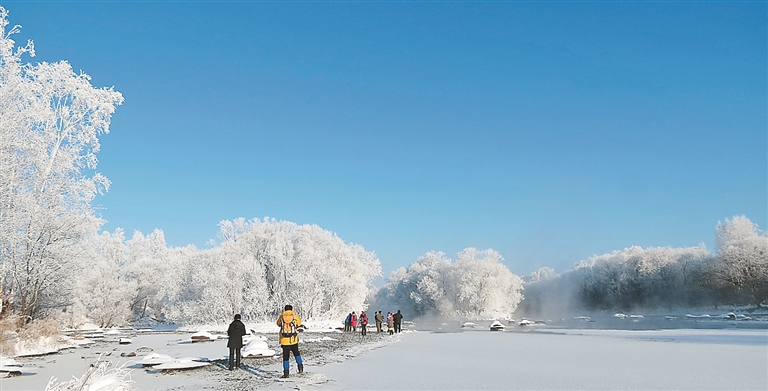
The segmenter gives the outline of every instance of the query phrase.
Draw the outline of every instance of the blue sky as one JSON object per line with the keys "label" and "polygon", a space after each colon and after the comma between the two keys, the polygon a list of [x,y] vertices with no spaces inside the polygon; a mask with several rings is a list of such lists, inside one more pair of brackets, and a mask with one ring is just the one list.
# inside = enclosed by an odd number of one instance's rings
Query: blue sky
{"label": "blue sky", "polygon": [[38,61],[65,60],[92,76],[94,86],[114,86],[126,99],[114,116],[110,134],[102,137],[99,170],[113,182],[109,193],[97,199],[108,230],[163,230],[170,246],[193,244],[202,248],[216,235],[219,220],[262,217],[316,224],[377,253],[386,274],[433,249],[452,255],[466,247],[497,249],[513,272],[523,275],[547,265],[560,272],[591,256],[631,246],[692,246],[704,242],[712,251],[716,223],[742,213],[764,229],[768,226],[767,2],[1,2],[10,12],[10,23],[24,26],[16,43],[35,40]]}

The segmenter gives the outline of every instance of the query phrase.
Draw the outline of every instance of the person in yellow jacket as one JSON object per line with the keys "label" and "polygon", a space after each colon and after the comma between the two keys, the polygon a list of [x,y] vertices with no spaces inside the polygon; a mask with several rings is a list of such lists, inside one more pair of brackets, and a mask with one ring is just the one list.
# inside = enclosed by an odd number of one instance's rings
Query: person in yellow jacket
{"label": "person in yellow jacket", "polygon": [[303,362],[298,347],[299,338],[298,333],[300,328],[304,328],[298,315],[293,310],[291,305],[286,305],[283,312],[277,320],[277,324],[280,328],[279,342],[282,348],[283,354],[283,366],[284,372],[282,378],[289,378],[289,358],[292,351],[297,364],[298,373],[303,373]]}

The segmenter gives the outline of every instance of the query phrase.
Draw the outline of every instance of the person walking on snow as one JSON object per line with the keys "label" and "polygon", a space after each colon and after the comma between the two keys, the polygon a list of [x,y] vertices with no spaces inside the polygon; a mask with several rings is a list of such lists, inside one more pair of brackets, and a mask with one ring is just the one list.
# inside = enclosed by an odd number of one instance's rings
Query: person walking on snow
{"label": "person walking on snow", "polygon": [[303,362],[299,351],[298,344],[299,340],[298,335],[299,328],[303,328],[300,318],[293,310],[291,305],[286,305],[284,311],[277,320],[277,324],[280,328],[279,342],[282,348],[283,354],[283,378],[289,378],[289,361],[290,355],[292,352],[297,363],[298,373],[303,373]]}
{"label": "person walking on snow", "polygon": [[356,332],[356,330],[358,322],[358,318],[355,312],[353,310],[351,320],[352,331],[355,332]]}
{"label": "person walking on snow", "polygon": [[382,331],[382,324],[383,318],[380,310],[375,313],[375,319],[377,331],[377,333],[381,333]]}
{"label": "person walking on snow", "polygon": [[243,346],[243,337],[246,333],[245,325],[241,322],[241,318],[240,314],[235,314],[234,319],[229,326],[227,333],[229,338],[228,339],[227,347],[229,348],[229,368],[230,372],[235,367],[240,369],[241,355],[241,349]]}
{"label": "person walking on snow", "polygon": [[367,332],[368,318],[365,311],[362,311],[360,317],[361,333],[363,337],[366,336]]}
{"label": "person walking on snow", "polygon": [[393,335],[394,331],[394,320],[393,315],[389,312],[388,311],[387,318],[387,323],[389,335]]}
{"label": "person walking on snow", "polygon": [[349,313],[345,319],[345,324],[344,331],[347,332],[351,331],[351,321],[352,313]]}
{"label": "person walking on snow", "polygon": [[394,329],[395,333],[400,333],[401,331],[401,327],[403,316],[400,310],[399,310],[393,315],[394,325]]}

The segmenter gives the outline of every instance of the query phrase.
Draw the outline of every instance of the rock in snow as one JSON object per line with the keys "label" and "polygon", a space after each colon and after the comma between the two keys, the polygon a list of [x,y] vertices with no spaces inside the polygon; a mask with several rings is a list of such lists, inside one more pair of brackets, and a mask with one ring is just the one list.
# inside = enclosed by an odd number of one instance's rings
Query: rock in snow
{"label": "rock in snow", "polygon": [[502,323],[496,320],[494,320],[490,326],[489,326],[491,331],[504,331],[505,327]]}

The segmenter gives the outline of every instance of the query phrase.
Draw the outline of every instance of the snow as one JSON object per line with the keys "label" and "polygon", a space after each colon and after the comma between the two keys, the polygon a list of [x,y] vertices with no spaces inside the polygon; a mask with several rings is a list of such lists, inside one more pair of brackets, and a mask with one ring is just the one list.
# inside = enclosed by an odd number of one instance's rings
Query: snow
{"label": "snow", "polygon": [[24,341],[18,340],[15,345],[15,349],[18,357],[30,356],[45,355],[57,352],[63,347],[59,344],[55,338],[51,337],[41,337],[36,339]]}
{"label": "snow", "polygon": [[[504,330],[506,326],[504,325],[500,322],[496,320],[494,320],[489,326],[490,330],[493,331],[500,331]],[[447,324],[445,324],[443,325],[447,326]]]}
{"label": "snow", "polygon": [[173,358],[169,355],[165,354],[153,353],[148,354],[142,358],[139,362],[143,366],[149,366],[158,365],[166,362],[173,361]]}
{"label": "snow", "polygon": [[[768,390],[768,356],[766,352],[768,333],[764,330],[672,330],[656,331],[655,337],[667,338],[663,341],[629,337],[623,333],[607,330],[582,330],[572,333],[565,330],[558,334],[540,332],[536,330],[527,332],[503,332],[473,331],[453,333],[432,333],[420,332],[402,336],[401,342],[383,349],[379,349],[343,363],[331,364],[312,370],[321,372],[334,382],[305,389],[350,389],[371,390],[394,389],[436,389],[453,390],[476,389],[507,389],[512,390],[533,389],[584,390],[607,389],[715,389]],[[731,342],[720,344],[708,343],[709,338]]]}
{"label": "snow", "polygon": [[191,335],[190,338],[191,340],[196,342],[203,341],[209,341],[214,340],[218,338],[218,336],[206,331],[200,331]]}
{"label": "snow", "polygon": [[245,345],[241,351],[242,357],[270,357],[276,354],[275,350],[269,349],[268,344],[265,338],[255,337],[249,340]]}
{"label": "snow", "polygon": [[158,365],[153,366],[153,369],[164,370],[170,370],[191,369],[200,368],[211,364],[208,362],[203,362],[204,359],[200,357],[181,357],[183,358],[176,359],[169,361],[164,362]]}
{"label": "snow", "polygon": [[[288,389],[317,390],[344,389],[560,389],[568,390],[601,389],[768,389],[768,333],[766,329],[732,329],[617,330],[562,328],[546,325],[534,328],[508,324],[504,331],[492,332],[483,327],[460,327],[462,322],[456,322],[455,328],[444,327],[438,332],[406,330],[394,336],[373,334],[380,342],[362,345],[359,333],[333,334],[305,332],[301,339],[304,349],[345,338],[354,344],[341,351],[323,353],[322,359],[316,356],[305,362],[307,374],[278,381],[282,370],[278,358],[254,358],[244,362],[245,370],[228,372],[223,364],[227,353],[226,338],[206,343],[191,343],[191,332],[129,332],[133,345],[119,345],[116,340],[99,342],[93,345],[68,348],[50,356],[3,359],[3,365],[23,365],[22,376],[0,379],[0,388],[4,391],[43,390],[50,378],[69,379],[82,376],[89,366],[100,359],[111,361],[114,366],[126,365],[137,390],[157,391],[182,390]],[[271,326],[272,333],[248,335],[244,356],[249,346],[276,349],[276,326]],[[156,366],[144,368],[142,363],[170,363],[175,361],[176,367],[202,365],[206,367],[166,373]],[[119,357],[124,352],[137,352],[134,358]],[[258,381],[244,389],[242,381]],[[268,325],[245,324],[250,328],[260,328]],[[104,384],[109,384],[110,376],[104,376]],[[210,331],[224,327],[214,325]],[[585,326],[595,323],[576,322]],[[229,383],[238,378],[242,383]]]}
{"label": "snow", "polygon": [[329,341],[335,341],[336,339],[329,337],[325,336],[321,338],[306,338],[301,341],[305,342],[310,342]]}

